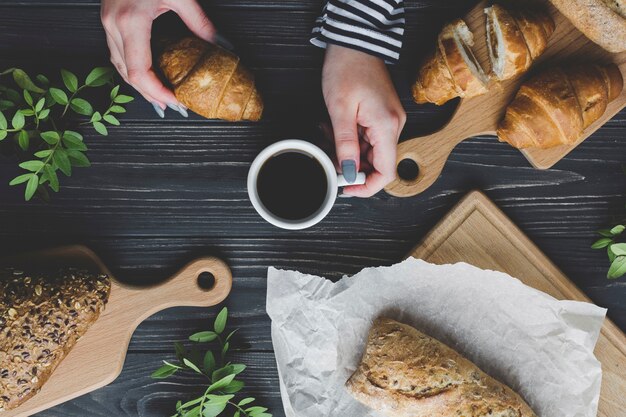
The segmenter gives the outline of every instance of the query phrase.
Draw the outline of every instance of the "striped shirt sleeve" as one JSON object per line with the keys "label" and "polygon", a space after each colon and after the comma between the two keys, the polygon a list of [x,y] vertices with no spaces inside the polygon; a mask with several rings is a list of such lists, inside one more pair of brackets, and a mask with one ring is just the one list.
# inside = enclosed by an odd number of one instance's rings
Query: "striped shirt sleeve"
{"label": "striped shirt sleeve", "polygon": [[405,23],[403,0],[328,0],[321,15],[317,20],[312,32],[311,44],[324,48],[330,43],[362,51],[382,58],[389,63],[395,63],[399,60]]}

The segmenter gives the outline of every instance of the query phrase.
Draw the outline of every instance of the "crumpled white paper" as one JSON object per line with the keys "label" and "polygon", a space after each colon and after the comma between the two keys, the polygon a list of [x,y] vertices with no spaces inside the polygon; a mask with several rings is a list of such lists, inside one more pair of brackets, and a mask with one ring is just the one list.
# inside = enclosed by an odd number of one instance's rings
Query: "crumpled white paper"
{"label": "crumpled white paper", "polygon": [[268,272],[267,311],[272,320],[272,336],[281,384],[282,399],[287,417],[373,417],[379,415],[354,400],[343,385],[359,364],[372,321],[379,316],[386,316],[411,325],[456,349],[492,376],[510,386],[524,398],[539,417],[596,417],[601,385],[601,367],[593,352],[605,316],[606,310],[589,303],[557,300],[503,273],[485,270],[463,263],[440,266],[412,258],[391,267],[369,268],[335,283],[320,277],[270,268]]}

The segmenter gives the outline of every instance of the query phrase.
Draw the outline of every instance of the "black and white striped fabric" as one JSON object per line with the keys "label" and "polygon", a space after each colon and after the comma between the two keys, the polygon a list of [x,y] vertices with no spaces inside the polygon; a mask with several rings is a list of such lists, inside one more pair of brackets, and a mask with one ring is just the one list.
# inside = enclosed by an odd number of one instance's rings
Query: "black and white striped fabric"
{"label": "black and white striped fabric", "polygon": [[389,63],[397,63],[400,55],[405,22],[403,0],[329,0],[325,6],[322,15],[316,21],[316,25],[312,32],[311,44],[324,48],[330,43],[362,51],[382,58]]}

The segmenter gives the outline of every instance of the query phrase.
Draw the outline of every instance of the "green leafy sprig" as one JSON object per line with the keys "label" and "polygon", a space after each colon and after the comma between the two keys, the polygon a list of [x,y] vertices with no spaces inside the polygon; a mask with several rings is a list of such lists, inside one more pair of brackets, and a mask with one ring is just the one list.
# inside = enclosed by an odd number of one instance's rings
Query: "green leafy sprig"
{"label": "green leafy sprig", "polygon": [[597,232],[602,237],[590,246],[594,249],[602,249],[606,248],[609,260],[611,264],[608,271],[607,276],[610,279],[615,279],[620,277],[626,275],[626,243],[618,240],[626,229],[626,224],[618,224],[610,229],[604,229]]}
{"label": "green leafy sprig", "polygon": [[[104,122],[116,126],[121,124],[114,114],[127,112],[122,105],[131,102],[134,98],[119,93],[119,86],[113,86],[113,69],[106,67],[98,67],[89,72],[82,85],[74,73],[61,69],[61,76],[65,88],[52,87],[50,81],[45,75],[37,75],[34,81],[23,69],[13,68],[0,72],[0,76],[11,75],[13,82],[8,85],[0,84],[0,141],[12,140],[15,151],[23,161],[18,166],[27,172],[19,175],[10,181],[11,186],[25,184],[25,200],[29,200],[38,192],[43,196],[48,196],[47,189],[58,192],[60,187],[58,175],[58,170],[66,176],[71,176],[73,167],[90,167],[90,161],[84,153],[87,149],[82,134],[74,130],[61,129],[65,124],[69,110],[79,115],[91,118],[79,125],[91,125],[101,135],[107,135],[108,131]],[[80,94],[87,89],[104,87],[108,85],[112,87],[109,94],[110,102],[106,110],[99,112]]]}
{"label": "green leafy sprig", "polygon": [[199,332],[190,336],[189,340],[196,343],[217,343],[219,347],[218,351],[207,350],[203,353],[195,348],[188,352],[181,343],[175,343],[177,362],[163,361],[163,365],[152,373],[151,377],[157,379],[164,379],[179,371],[189,371],[200,375],[208,379],[208,386],[200,397],[186,402],[178,401],[176,405],[176,413],[171,417],[215,417],[225,412],[229,409],[234,413],[232,417],[272,417],[265,407],[253,405],[255,399],[251,397],[235,399],[237,393],[243,389],[244,382],[235,378],[247,368],[244,364],[234,364],[226,360],[230,347],[230,342],[237,329],[230,332],[224,337],[227,321],[228,311],[225,307],[219,313],[214,323],[213,330]]}

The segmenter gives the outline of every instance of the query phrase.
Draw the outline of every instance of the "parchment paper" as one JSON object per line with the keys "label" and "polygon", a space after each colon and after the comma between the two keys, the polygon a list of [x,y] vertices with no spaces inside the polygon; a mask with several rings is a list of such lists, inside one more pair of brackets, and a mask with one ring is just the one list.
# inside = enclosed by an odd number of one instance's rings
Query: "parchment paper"
{"label": "parchment paper", "polygon": [[601,382],[601,367],[593,353],[606,310],[589,303],[557,300],[503,273],[484,270],[463,263],[439,266],[411,258],[395,266],[365,269],[352,277],[346,277],[335,283],[320,277],[270,268],[268,272],[267,311],[272,320],[272,336],[281,384],[282,399],[287,417],[375,417],[380,416],[354,400],[344,388],[344,384],[360,362],[371,323],[376,317],[386,316],[411,325],[451,346],[471,360],[487,373],[510,386],[526,400],[539,417],[596,417]]}

